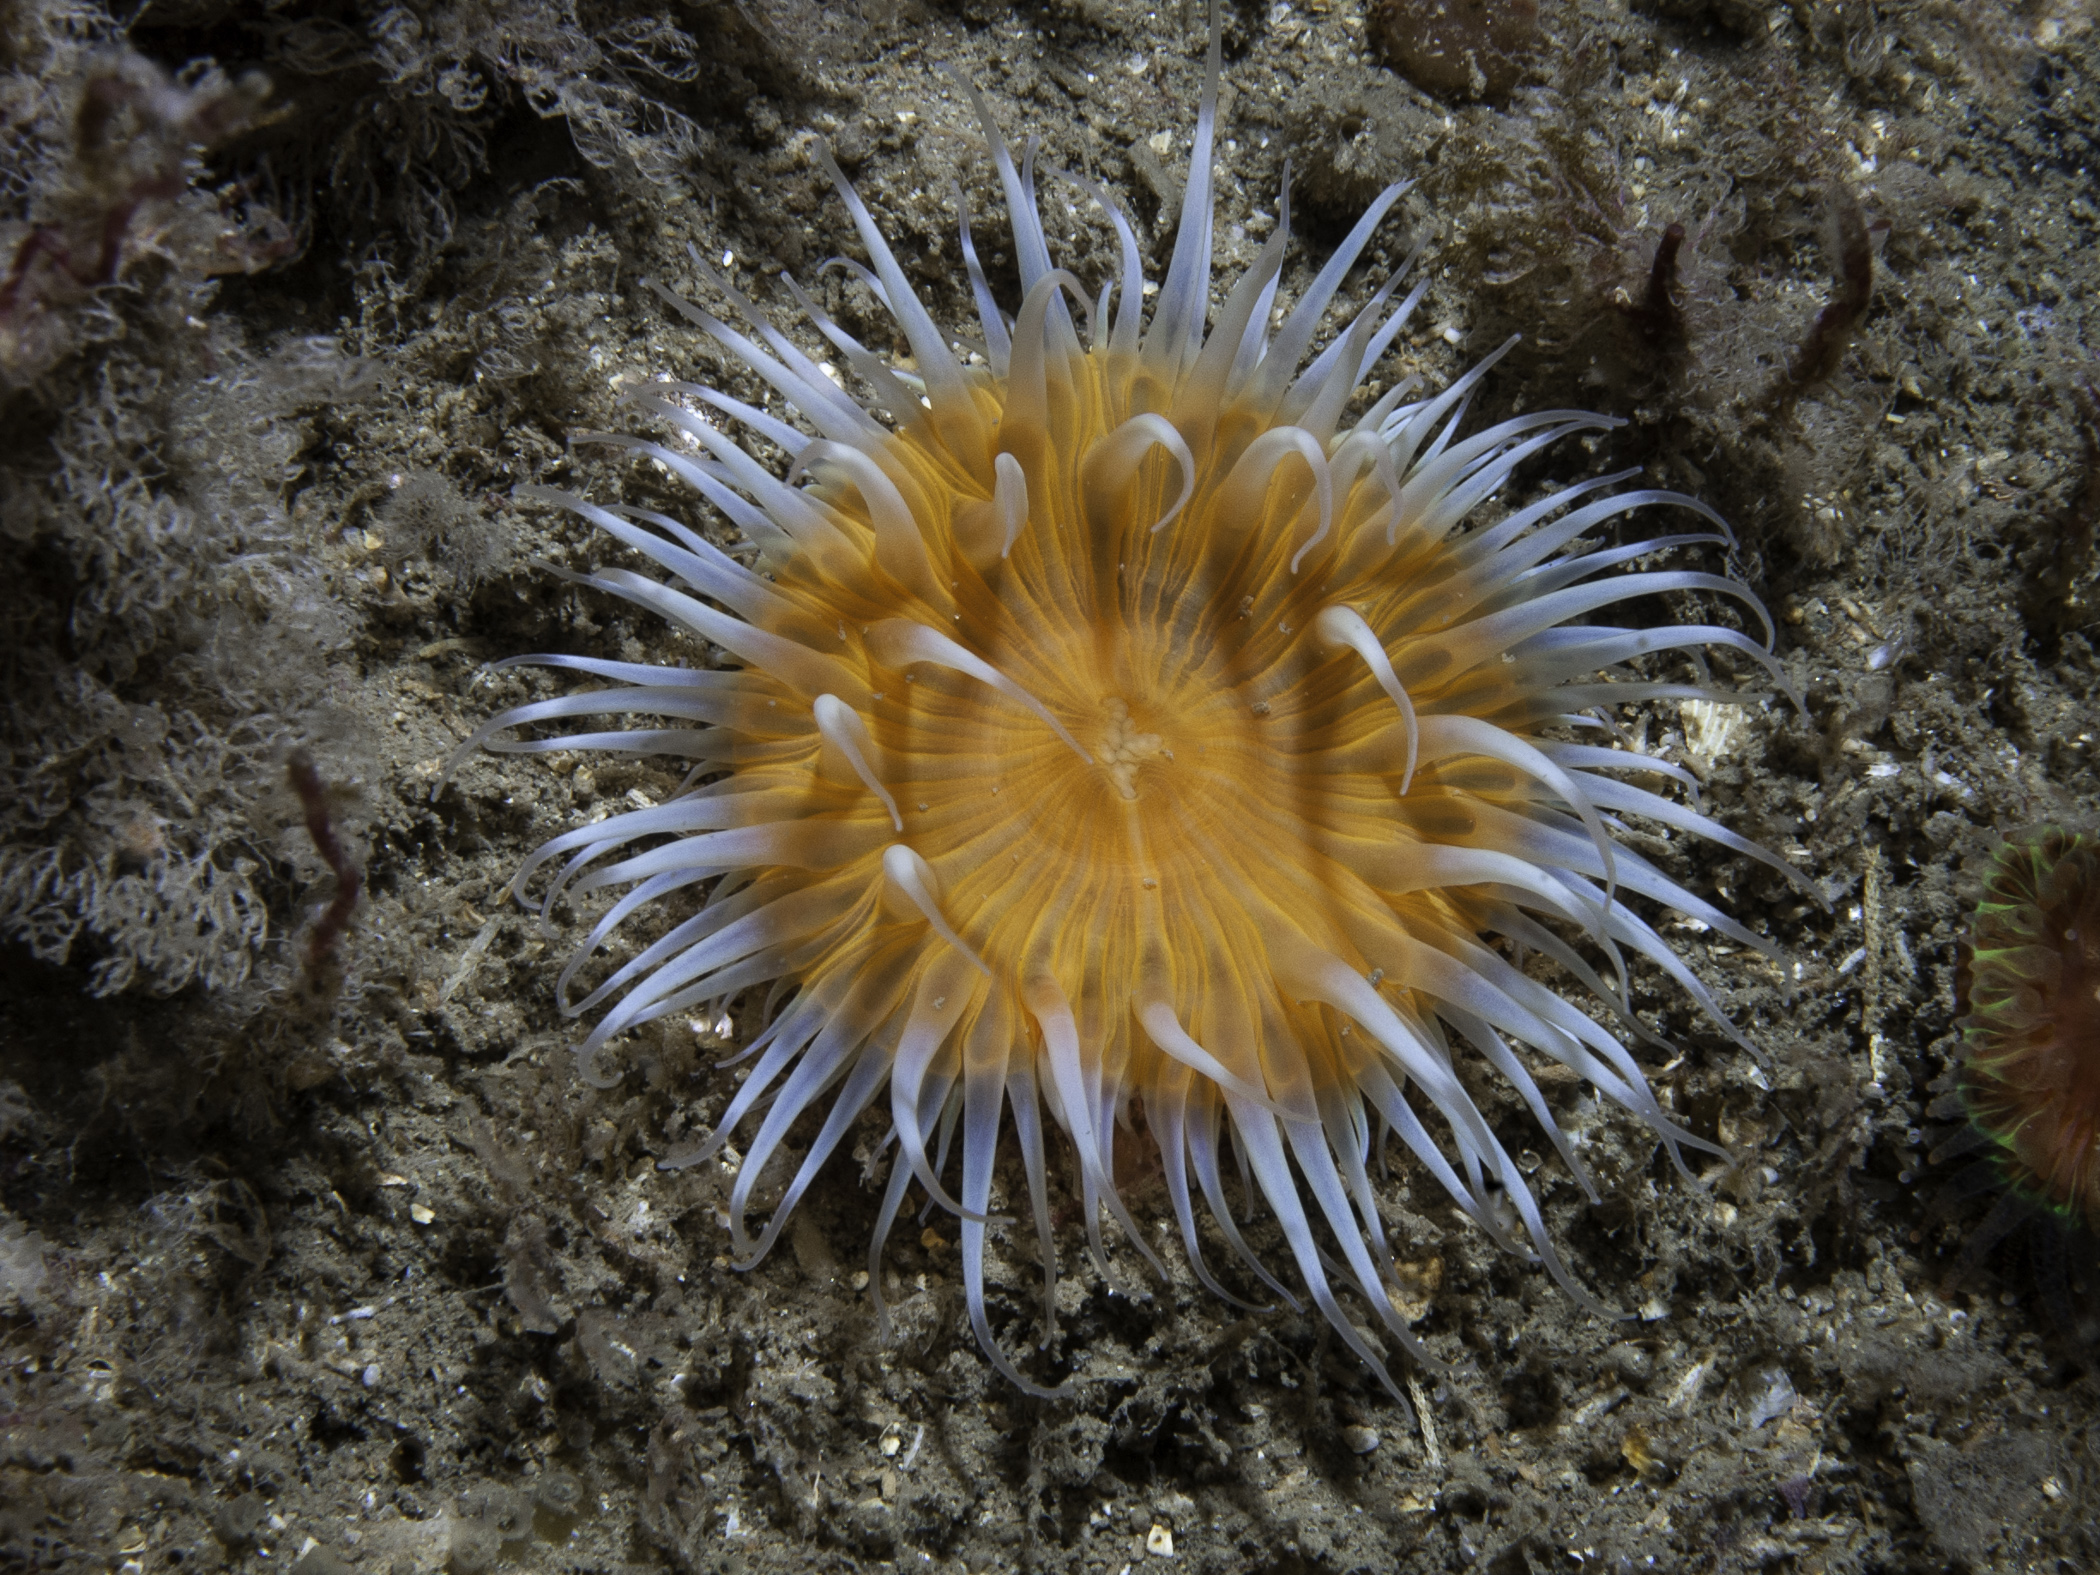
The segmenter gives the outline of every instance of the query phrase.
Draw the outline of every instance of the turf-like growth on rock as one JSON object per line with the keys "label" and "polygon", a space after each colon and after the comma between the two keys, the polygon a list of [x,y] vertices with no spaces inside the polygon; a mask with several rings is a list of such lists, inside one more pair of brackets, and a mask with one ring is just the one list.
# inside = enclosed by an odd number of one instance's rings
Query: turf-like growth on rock
{"label": "turf-like growth on rock", "polygon": [[[589,578],[728,653],[730,669],[700,671],[561,656],[522,658],[613,683],[495,716],[468,743],[522,752],[599,747],[689,760],[689,791],[550,840],[518,876],[518,891],[551,866],[542,904],[618,891],[559,979],[564,1010],[597,1018],[579,1053],[587,1078],[623,1029],[758,989],[775,992],[752,1066],[704,1153],[754,1120],[729,1211],[738,1254],[756,1262],[863,1110],[886,1099],[896,1151],[875,1250],[915,1184],[959,1218],[968,1314],[994,1363],[1030,1389],[992,1333],[982,1270],[1002,1133],[1018,1144],[1046,1269],[1053,1272],[1045,1129],[1068,1137],[1097,1258],[1104,1210],[1151,1257],[1116,1188],[1117,1152],[1141,1109],[1195,1273],[1230,1297],[1203,1255],[1199,1207],[1258,1280],[1292,1295],[1243,1240],[1232,1197],[1273,1212],[1302,1284],[1352,1350],[1379,1365],[1335,1293],[1351,1284],[1403,1347],[1420,1348],[1383,1288],[1393,1273],[1370,1169],[1394,1135],[1487,1235],[1542,1262],[1575,1295],[1524,1175],[1453,1067],[1477,1057],[1516,1090],[1575,1175],[1590,1186],[1531,1069],[1558,1061],[1650,1126],[1672,1152],[1706,1146],[1667,1117],[1626,1045],[1625,960],[1645,956],[1719,1022],[1711,997],[1628,898],[1662,904],[1752,948],[1768,944],[1615,841],[1615,816],[1635,814],[1772,863],[1769,854],[1621,773],[1691,780],[1662,760],[1571,739],[1603,706],[1714,693],[1624,664],[1689,648],[1728,648],[1777,673],[1764,643],[1719,624],[1639,630],[1582,621],[1633,598],[1697,591],[1763,611],[1740,583],[1685,567],[1621,568],[1665,549],[1726,540],[1702,504],[1599,477],[1498,514],[1492,504],[1520,463],[1605,418],[1543,410],[1464,436],[1460,419],[1486,365],[1433,395],[1404,382],[1352,417],[1355,392],[1409,317],[1395,280],[1315,354],[1324,310],[1403,188],[1383,193],[1287,314],[1275,313],[1289,214],[1208,327],[1218,56],[1214,37],[1178,237],[1150,319],[1136,236],[1104,193],[1124,262],[1096,298],[1054,265],[1039,221],[1032,151],[1017,162],[980,106],[1011,212],[1023,305],[1006,319],[962,234],[982,335],[967,351],[924,310],[862,201],[837,177],[872,266],[852,265],[897,320],[911,360],[888,363],[796,295],[866,391],[853,398],[725,279],[707,276],[744,325],[666,297],[773,387],[802,425],[693,384],[640,401],[693,447],[619,438],[684,478],[759,547],[757,574],[672,517],[553,495],[661,567],[667,580],[613,567]],[[578,975],[636,912],[710,882],[700,907],[586,991]],[[823,1120],[767,1226],[752,1240],[745,1211],[766,1162],[808,1112]],[[1555,960],[1606,1004],[1617,1033],[1527,975],[1495,937]],[[1695,531],[1599,547],[1599,527],[1652,504],[1693,515]],[[509,730],[585,716],[619,719],[583,735],[517,738]],[[731,423],[794,456],[785,478],[750,457]]]}

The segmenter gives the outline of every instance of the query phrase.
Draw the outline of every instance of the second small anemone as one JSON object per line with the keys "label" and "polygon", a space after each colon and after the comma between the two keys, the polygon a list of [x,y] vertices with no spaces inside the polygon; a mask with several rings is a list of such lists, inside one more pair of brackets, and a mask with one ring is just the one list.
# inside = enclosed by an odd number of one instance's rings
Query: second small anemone
{"label": "second small anemone", "polygon": [[2078,1307],[2100,1279],[2095,1227],[2100,1227],[2100,836],[2052,827],[2012,838],[1995,851],[1964,948],[1957,989],[1964,1008],[1960,1069],[1930,1111],[1966,1121],[1934,1151],[1935,1161],[1976,1153],[1981,1161],[1954,1178],[1932,1208],[1941,1219],[1972,1198],[1995,1194],[1994,1205],[1969,1237],[1946,1283],[1958,1285],[1999,1245],[2026,1229],[2035,1247],[2037,1285],[2052,1321],[2075,1338],[2089,1360],[2093,1342],[2081,1328]]}

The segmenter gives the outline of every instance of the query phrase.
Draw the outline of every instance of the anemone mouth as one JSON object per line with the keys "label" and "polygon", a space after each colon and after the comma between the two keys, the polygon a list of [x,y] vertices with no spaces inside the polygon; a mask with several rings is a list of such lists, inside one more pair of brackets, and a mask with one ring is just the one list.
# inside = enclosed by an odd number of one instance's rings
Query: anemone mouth
{"label": "anemone mouth", "polygon": [[2017,1196],[2065,1221],[2089,1228],[2100,1222],[2100,837],[2049,828],[1998,849],[1970,935],[1960,1092],[1973,1129],[1987,1144],[2000,1176]]}
{"label": "anemone mouth", "polygon": [[[760,549],[756,574],[677,520],[542,491],[657,563],[664,579],[611,568],[588,578],[719,648],[730,667],[702,672],[569,657],[524,658],[612,683],[494,716],[464,744],[525,752],[584,744],[689,760],[686,792],[548,841],[514,883],[555,901],[617,892],[557,981],[564,1011],[597,1018],[578,1053],[585,1077],[623,1030],[765,986],[777,1010],[746,1054],[756,1061],[697,1160],[756,1120],[729,1210],[737,1252],[756,1262],[855,1120],[885,1095],[896,1152],[870,1263],[913,1186],[960,1218],[966,1300],[977,1337],[1001,1372],[1037,1393],[992,1335],[983,1278],[995,1163],[1008,1130],[1022,1160],[1046,1276],[1055,1274],[1043,1132],[1054,1124],[1072,1145],[1089,1242],[1104,1273],[1103,1212],[1152,1260],[1116,1186],[1118,1130],[1141,1105],[1193,1272],[1230,1298],[1204,1257],[1202,1217],[1252,1276],[1292,1297],[1240,1233],[1223,1160],[1238,1157],[1243,1204],[1272,1214],[1301,1284],[1347,1345],[1393,1382],[1335,1294],[1351,1287],[1400,1346],[1429,1362],[1399,1309],[1373,1168],[1394,1136],[1479,1227],[1602,1313],[1558,1260],[1530,1185],[1454,1068],[1475,1054],[1514,1090],[1579,1182],[1595,1196],[1533,1073],[1543,1061],[1568,1067],[1650,1127],[1675,1160],[1707,1144],[1669,1119],[1623,1039],[1647,1036],[1623,1000],[1628,954],[1653,962],[1730,1034],[1717,1005],[1627,896],[1676,910],[1759,952],[1770,945],[1618,842],[1615,817],[1635,814],[1794,874],[1767,852],[1623,772],[1696,784],[1667,761],[1576,740],[1612,704],[1728,696],[1635,674],[1636,659],[1695,647],[1732,649],[1785,683],[1766,643],[1719,623],[1649,630],[1585,621],[1634,596],[1695,591],[1763,610],[1737,581],[1637,559],[1728,540],[1717,515],[1691,499],[1598,477],[1496,512],[1515,467],[1564,438],[1614,424],[1583,411],[1540,411],[1463,435],[1465,407],[1494,358],[1434,395],[1402,383],[1349,419],[1358,388],[1421,298],[1397,276],[1315,354],[1322,314],[1405,186],[1383,193],[1288,313],[1274,310],[1289,216],[1207,326],[1219,43],[1215,23],[1180,233],[1150,321],[1133,228],[1104,192],[1124,268],[1094,302],[1052,262],[1037,216],[1032,153],[1018,163],[978,104],[1011,212],[1024,301],[1012,320],[999,312],[962,227],[982,339],[966,360],[920,306],[869,212],[833,169],[872,265],[852,263],[911,343],[910,369],[882,361],[794,292],[869,392],[850,398],[760,309],[698,263],[746,327],[659,292],[771,385],[799,424],[702,387],[639,401],[693,446],[614,436],[680,475]],[[701,889],[700,907],[582,991],[583,967],[641,909]],[[745,1219],[757,1175],[802,1116],[822,1113],[804,1162],[755,1239]],[[1498,936],[1551,958],[1598,997],[1616,1031],[1528,976],[1490,942]],[[1593,532],[1653,505],[1688,511],[1695,529],[1603,549]],[[592,715],[664,724],[515,739],[510,730]],[[785,480],[756,463],[716,414],[792,455]]]}

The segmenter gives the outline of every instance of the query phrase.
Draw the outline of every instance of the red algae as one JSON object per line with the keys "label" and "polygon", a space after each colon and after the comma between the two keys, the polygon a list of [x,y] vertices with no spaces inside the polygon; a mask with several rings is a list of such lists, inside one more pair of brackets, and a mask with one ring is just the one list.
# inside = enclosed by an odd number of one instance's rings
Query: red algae
{"label": "red algae", "polygon": [[2100,1223],[2100,837],[2052,828],[1999,849],[1970,936],[1962,1093],[1971,1121],[1991,1145],[1995,1161],[2012,1190],[2057,1215],[2090,1227]]}

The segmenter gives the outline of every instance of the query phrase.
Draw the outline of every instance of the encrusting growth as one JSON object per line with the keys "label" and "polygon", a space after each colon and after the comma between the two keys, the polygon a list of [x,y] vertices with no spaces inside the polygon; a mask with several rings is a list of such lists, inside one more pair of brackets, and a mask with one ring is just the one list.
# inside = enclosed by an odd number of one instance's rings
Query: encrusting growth
{"label": "encrusting growth", "polygon": [[[1208,327],[1219,49],[1214,28],[1178,238],[1148,323],[1140,249],[1129,219],[1091,183],[1120,239],[1121,273],[1093,296],[1052,260],[1038,214],[1034,143],[1017,159],[977,102],[1011,215],[1023,300],[1009,322],[961,231],[982,337],[966,343],[931,320],[852,185],[831,169],[870,261],[846,264],[897,320],[911,360],[886,362],[788,286],[866,392],[855,398],[722,276],[700,270],[742,325],[658,291],[772,387],[800,424],[701,385],[662,384],[636,402],[694,446],[596,434],[668,466],[758,546],[758,574],[673,517],[540,490],[660,566],[666,579],[610,567],[588,578],[726,653],[722,671],[555,656],[517,658],[611,683],[494,716],[463,747],[529,752],[595,747],[690,761],[685,792],[549,840],[517,875],[519,894],[552,865],[540,905],[617,892],[557,981],[564,1012],[596,1016],[578,1063],[602,1087],[604,1048],[627,1028],[762,988],[772,992],[750,1071],[697,1160],[755,1121],[728,1213],[739,1260],[757,1262],[862,1111],[886,1097],[895,1153],[874,1253],[914,1185],[959,1218],[966,1303],[979,1341],[1002,1373],[1039,1394],[994,1339],[983,1271],[999,1143],[1010,1118],[1047,1274],[1054,1276],[1045,1127],[1070,1139],[1087,1233],[1103,1273],[1102,1212],[1157,1266],[1115,1183],[1117,1133],[1141,1107],[1194,1273],[1235,1302],[1204,1256],[1197,1193],[1225,1246],[1280,1298],[1293,1295],[1241,1235],[1247,1208],[1272,1212],[1304,1287],[1348,1346],[1392,1383],[1336,1296],[1350,1285],[1400,1345],[1428,1359],[1384,1289],[1393,1272],[1370,1168],[1394,1134],[1489,1238],[1543,1265],[1591,1308],[1555,1253],[1530,1185],[1453,1070],[1458,1053],[1481,1057],[1518,1093],[1579,1182],[1596,1196],[1530,1067],[1558,1061],[1646,1123],[1671,1151],[1710,1147],[1668,1118],[1627,1047],[1626,954],[1647,958],[1725,1028],[1711,996],[1626,898],[1647,898],[1760,952],[1770,945],[1614,840],[1614,816],[1635,814],[1782,868],[1767,852],[1619,773],[1694,782],[1666,761],[1567,738],[1616,704],[1717,696],[1713,687],[1627,672],[1634,659],[1699,648],[1735,651],[1784,682],[1764,643],[1720,624],[1640,630],[1577,621],[1634,598],[1701,592],[1764,613],[1741,583],[1686,568],[1617,569],[1668,549],[1727,541],[1717,515],[1686,497],[1589,479],[1493,518],[1489,505],[1519,465],[1558,440],[1616,424],[1583,411],[1536,411],[1461,437],[1463,412],[1495,357],[1434,395],[1404,381],[1352,418],[1355,395],[1422,297],[1390,280],[1346,329],[1312,354],[1323,313],[1405,186],[1383,192],[1287,314],[1275,313],[1289,211]],[[638,911],[711,882],[697,908],[585,991],[584,965]],[[745,1215],[760,1174],[804,1113],[820,1111],[805,1157],[755,1240]],[[1523,972],[1489,936],[1553,959],[1615,1014],[1616,1033]],[[1693,531],[1599,548],[1597,528],[1653,504],[1699,516]],[[518,739],[510,730],[586,716],[622,719],[600,732]],[[746,452],[730,423],[793,456],[784,480]],[[1236,1219],[1226,1159],[1250,1182]]]}

